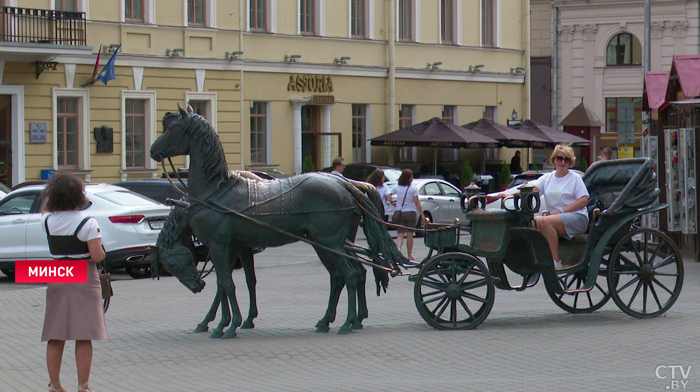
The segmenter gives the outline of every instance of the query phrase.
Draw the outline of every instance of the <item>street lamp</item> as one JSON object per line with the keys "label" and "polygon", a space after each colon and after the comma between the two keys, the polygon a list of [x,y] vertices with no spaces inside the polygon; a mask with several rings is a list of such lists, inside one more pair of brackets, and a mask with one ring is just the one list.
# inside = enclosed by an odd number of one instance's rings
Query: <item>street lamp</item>
{"label": "street lamp", "polygon": [[512,119],[512,120],[516,120],[518,118],[518,114],[516,110],[514,108],[511,115]]}

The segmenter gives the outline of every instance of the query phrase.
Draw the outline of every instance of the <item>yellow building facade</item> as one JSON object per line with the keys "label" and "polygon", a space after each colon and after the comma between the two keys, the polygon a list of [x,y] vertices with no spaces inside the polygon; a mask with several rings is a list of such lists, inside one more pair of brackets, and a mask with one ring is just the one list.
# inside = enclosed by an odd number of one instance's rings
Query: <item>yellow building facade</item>
{"label": "yellow building facade", "polygon": [[[277,169],[289,174],[327,167],[336,156],[344,156],[347,162],[364,162],[417,167],[432,160],[432,151],[415,148],[370,147],[368,139],[432,117],[441,117],[461,125],[487,116],[505,124],[514,111],[522,118],[528,117],[529,2],[525,0],[250,0],[235,1],[209,0],[23,0],[19,9],[16,0],[5,0],[0,48],[0,128],[0,180],[12,184],[41,178],[43,170],[71,170],[92,182],[115,182],[120,180],[159,177],[161,170],[148,155],[149,144],[162,132],[161,120],[165,114],[188,102],[212,123],[222,141],[230,169]],[[100,46],[99,73],[120,44],[115,60],[115,80],[80,87],[91,79]],[[456,151],[442,150],[440,163],[455,163],[466,154],[478,165],[483,156],[495,160],[507,152]],[[21,26],[42,26],[30,35]],[[177,167],[187,166],[186,157],[174,160]]]}

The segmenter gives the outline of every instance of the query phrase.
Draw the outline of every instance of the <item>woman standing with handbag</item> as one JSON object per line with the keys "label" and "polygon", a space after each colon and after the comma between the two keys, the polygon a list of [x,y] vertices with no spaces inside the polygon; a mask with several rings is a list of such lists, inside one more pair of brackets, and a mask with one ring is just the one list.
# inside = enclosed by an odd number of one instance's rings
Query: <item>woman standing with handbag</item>
{"label": "woman standing with handbag", "polygon": [[[413,180],[413,172],[409,169],[404,169],[396,184],[387,195],[387,200],[391,201],[392,195],[397,195],[397,201],[396,212],[400,211],[399,217],[392,217],[392,222],[403,227],[397,227],[398,234],[397,239],[397,247],[400,251],[406,236],[407,254],[410,261],[416,261],[412,254],[413,246],[413,230],[408,229],[416,226],[419,213],[422,222],[425,218],[418,196],[418,189],[412,184]],[[394,215],[397,215],[395,211]]]}
{"label": "woman standing with handbag", "polygon": [[94,392],[88,384],[92,360],[92,340],[105,340],[107,336],[102,305],[102,290],[96,264],[104,259],[105,255],[102,245],[100,230],[95,219],[87,216],[81,211],[88,202],[85,196],[83,183],[77,177],[65,172],[57,172],[49,182],[45,191],[46,201],[43,208],[42,225],[46,231],[50,250],[54,259],[69,259],[88,260],[88,283],[49,283],[47,289],[46,311],[41,341],[47,341],[47,366],[50,378],[49,391],[56,392],[65,392],[60,383],[60,371],[63,353],[66,340],[76,340],[75,353],[79,387],[79,392]]}

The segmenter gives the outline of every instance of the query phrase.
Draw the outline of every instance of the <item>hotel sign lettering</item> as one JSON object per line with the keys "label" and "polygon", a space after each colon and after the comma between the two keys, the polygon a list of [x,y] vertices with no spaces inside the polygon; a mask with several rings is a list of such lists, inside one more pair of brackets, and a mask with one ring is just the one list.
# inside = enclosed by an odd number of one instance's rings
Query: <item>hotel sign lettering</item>
{"label": "hotel sign lettering", "polygon": [[289,82],[287,88],[288,91],[306,92],[324,93],[333,92],[334,90],[333,84],[331,76],[315,75],[290,75]]}
{"label": "hotel sign lettering", "polygon": [[405,146],[406,143],[403,141],[383,141],[382,145],[387,146]]}
{"label": "hotel sign lettering", "polygon": [[334,104],[335,102],[335,97],[331,95],[312,95],[310,103],[314,105],[325,105]]}

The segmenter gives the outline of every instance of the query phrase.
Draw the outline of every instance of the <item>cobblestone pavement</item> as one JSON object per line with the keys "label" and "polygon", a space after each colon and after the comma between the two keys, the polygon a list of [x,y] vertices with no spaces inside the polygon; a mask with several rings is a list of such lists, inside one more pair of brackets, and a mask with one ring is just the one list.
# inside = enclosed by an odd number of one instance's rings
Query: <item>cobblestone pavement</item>
{"label": "cobblestone pavement", "polygon": [[[207,333],[197,335],[191,331],[201,321],[212,300],[215,277],[209,276],[205,290],[194,296],[173,277],[156,280],[133,280],[124,275],[116,275],[114,299],[106,317],[110,340],[95,343],[91,383],[97,391],[466,391],[655,391],[682,389],[680,382],[674,384],[669,366],[691,367],[684,389],[700,391],[700,326],[700,263],[687,260],[685,281],[681,298],[666,315],[653,319],[640,320],[625,315],[611,302],[594,314],[574,315],[565,313],[551,302],[542,284],[522,292],[497,291],[495,304],[489,317],[476,331],[435,331],[421,319],[413,302],[413,286],[405,276],[392,279],[388,292],[376,298],[373,285],[368,287],[369,316],[364,329],[345,336],[335,335],[346,316],[346,295],[342,295],[337,320],[327,335],[314,333],[315,322],[322,317],[327,302],[329,278],[308,244],[293,244],[256,255],[259,315],[254,330],[239,330],[237,339],[209,339]],[[40,342],[46,287],[10,284],[5,278],[0,279],[0,391],[46,391],[45,345]],[[75,392],[77,385],[72,342],[67,344],[62,373],[63,384]],[[247,312],[248,300],[242,271],[235,271],[240,308]],[[416,256],[425,256],[426,250],[418,240]],[[681,381],[680,368],[675,368],[676,381]]]}

